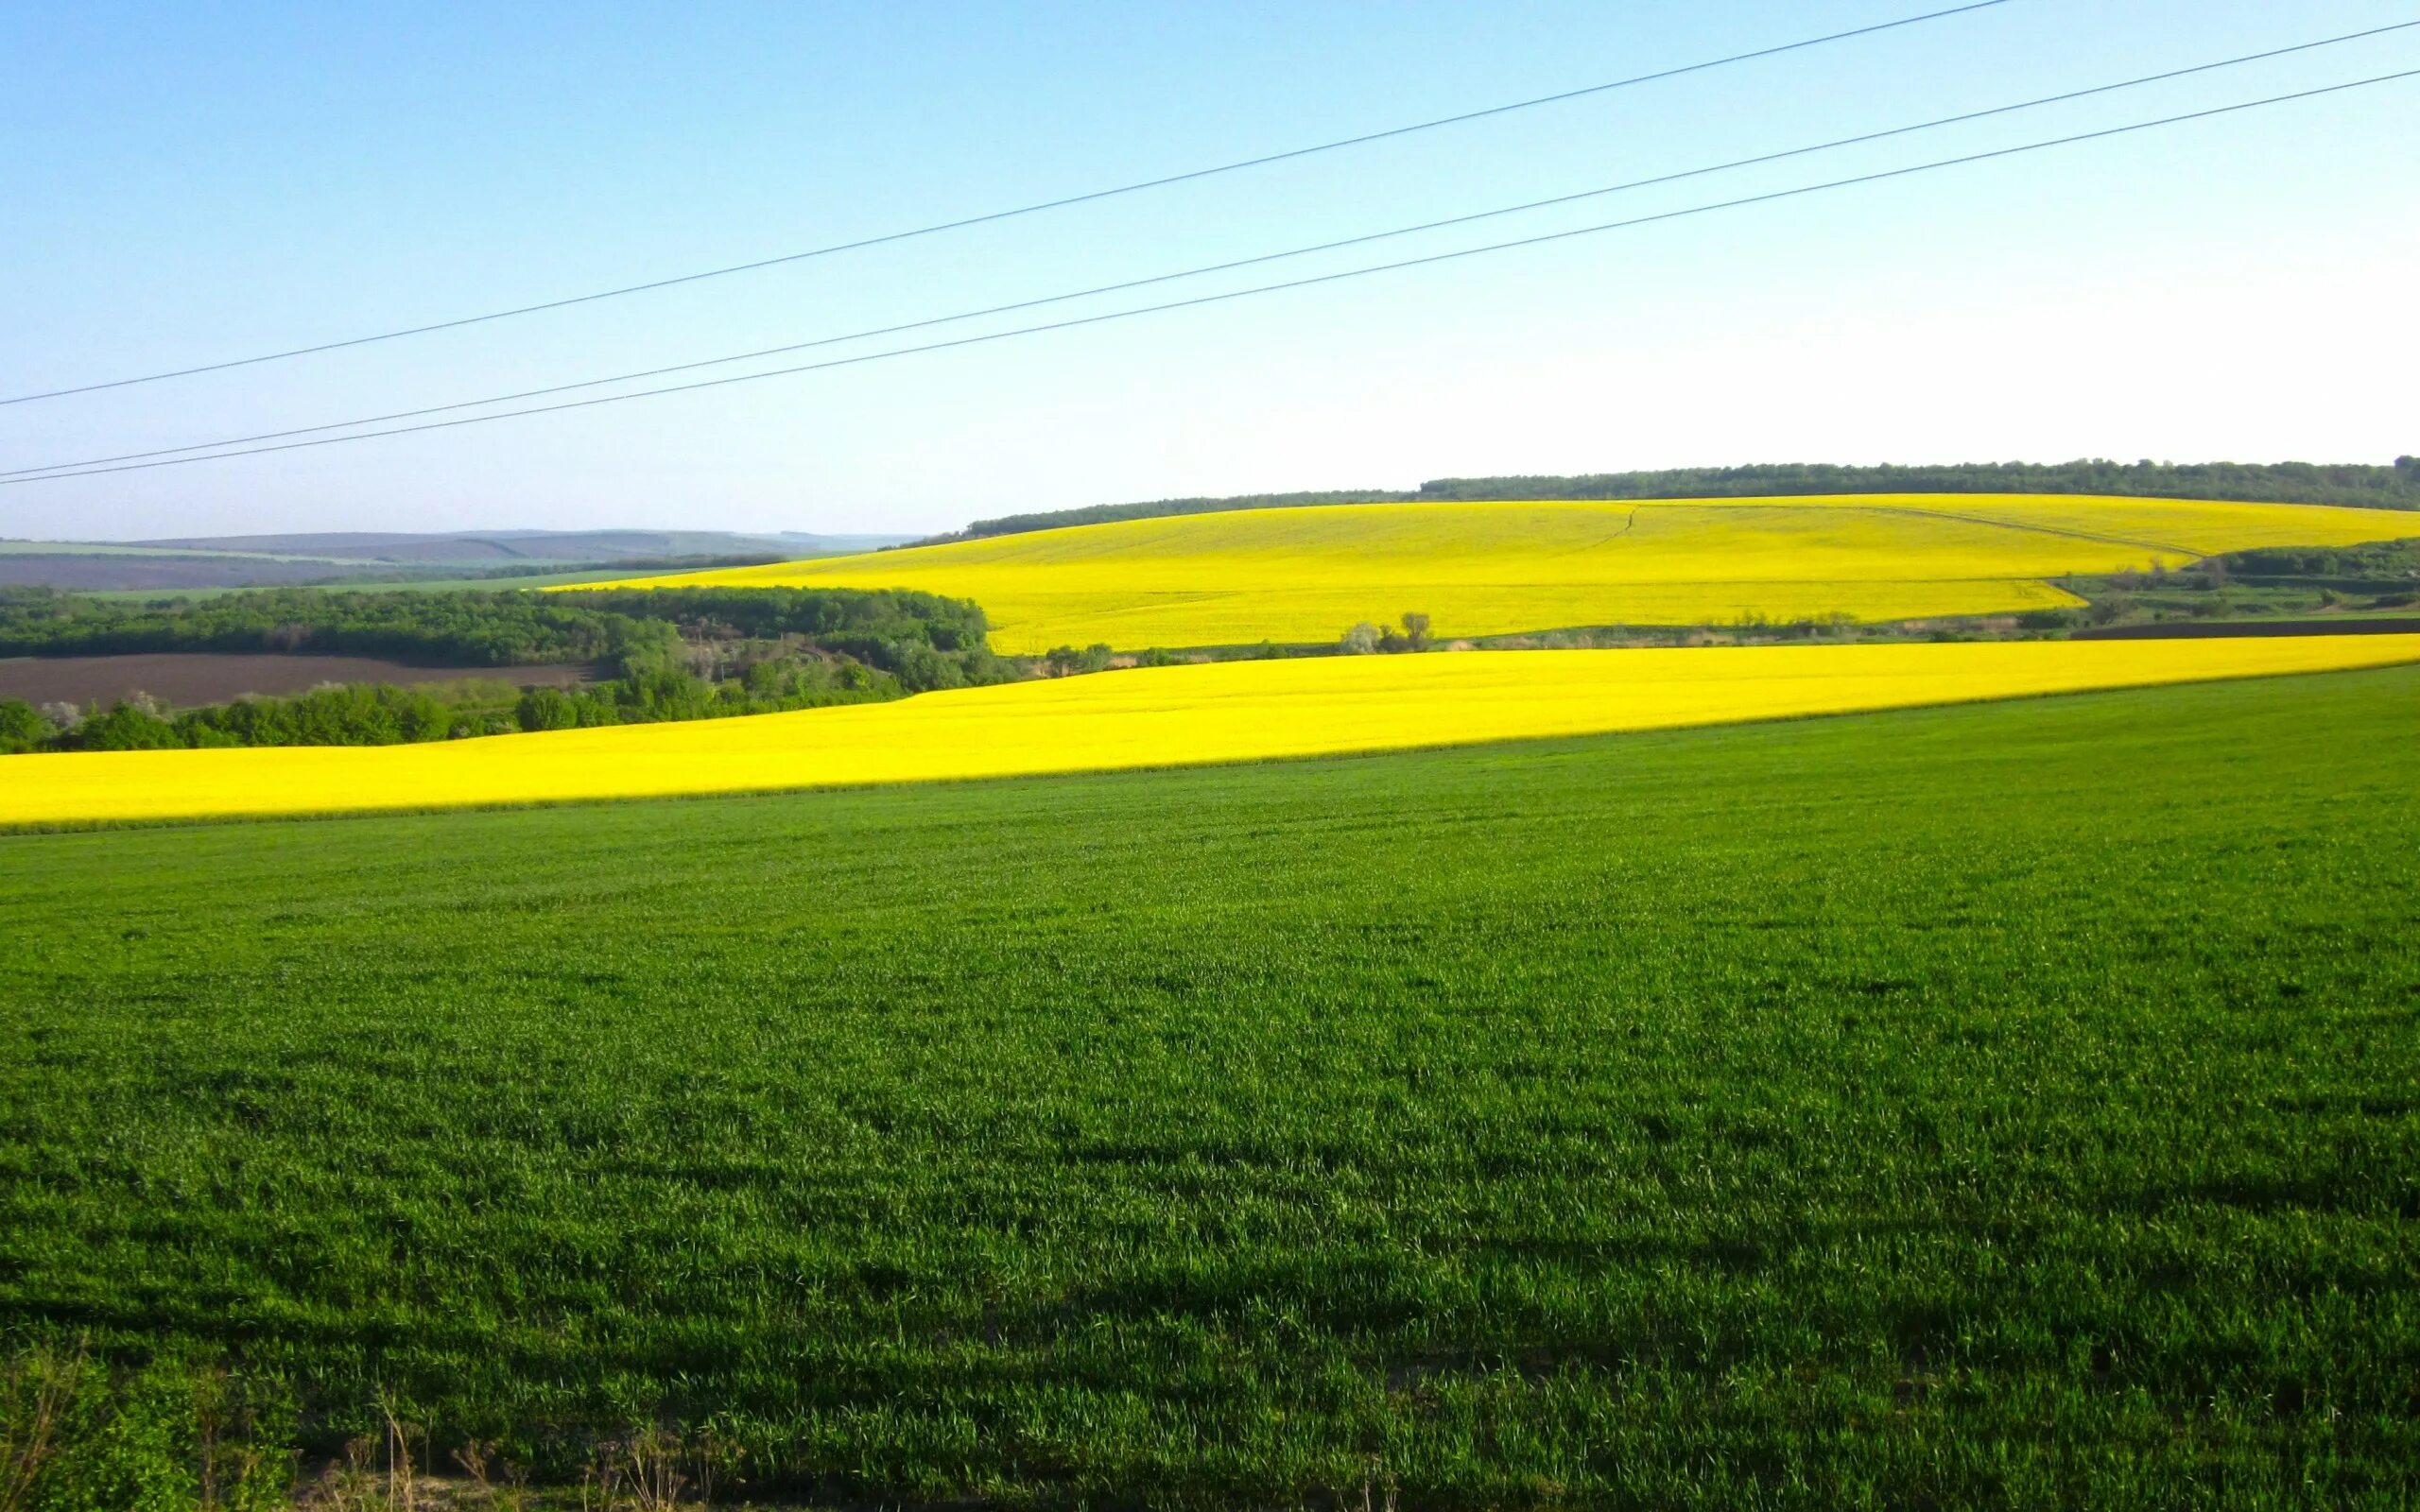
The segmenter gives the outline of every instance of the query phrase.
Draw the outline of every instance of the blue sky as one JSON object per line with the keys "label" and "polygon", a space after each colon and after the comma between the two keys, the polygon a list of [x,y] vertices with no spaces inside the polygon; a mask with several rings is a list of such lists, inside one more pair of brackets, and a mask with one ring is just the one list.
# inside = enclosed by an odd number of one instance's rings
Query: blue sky
{"label": "blue sky", "polygon": [[[261,530],[622,525],[924,531],[1006,510],[1209,492],[1411,485],[1428,476],[1791,460],[2124,457],[2382,460],[2420,449],[2420,79],[2134,138],[1206,309],[568,415],[152,472],[0,490],[0,535],[94,538]],[[0,386],[13,393],[333,338],[746,260],[1409,122],[1933,9],[1923,1],[1123,5],[147,5],[17,0],[0,19]],[[2420,16],[2420,3],[2013,0],[1990,10],[1799,54],[1052,215],[540,317],[230,373],[0,409],[0,457],[12,467],[312,423],[837,334],[1557,194]],[[1293,265],[1303,273],[1609,219],[2420,65],[2419,30],[2280,62]]]}

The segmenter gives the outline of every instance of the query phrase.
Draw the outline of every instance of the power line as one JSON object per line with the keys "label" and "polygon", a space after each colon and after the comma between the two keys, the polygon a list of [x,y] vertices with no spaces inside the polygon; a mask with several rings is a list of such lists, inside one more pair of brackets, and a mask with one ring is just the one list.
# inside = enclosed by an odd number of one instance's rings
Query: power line
{"label": "power line", "polygon": [[1259,167],[1765,59],[1996,7],[2009,0],[1976,0],[1947,9],[1369,133],[1013,208],[673,277],[360,336],[108,381],[0,398],[0,405],[24,404],[215,372],[481,324],[791,264],[1039,214]]}
{"label": "power line", "polygon": [[2115,127],[1626,219],[1237,290],[781,369],[528,408],[194,456],[131,463],[29,477],[0,478],[0,486],[171,467],[464,426],[723,387],[1009,339],[1244,299],[1690,217],[2119,136],[2415,77],[2418,68]]}
{"label": "power line", "polygon": [[469,400],[251,435],[0,472],[0,480],[313,435],[644,380],[925,329],[1262,265],[1760,165],[2086,98],[2418,27],[2415,20],[2157,73],[2111,83],[1579,192],[1274,252],[977,309],[743,352]]}

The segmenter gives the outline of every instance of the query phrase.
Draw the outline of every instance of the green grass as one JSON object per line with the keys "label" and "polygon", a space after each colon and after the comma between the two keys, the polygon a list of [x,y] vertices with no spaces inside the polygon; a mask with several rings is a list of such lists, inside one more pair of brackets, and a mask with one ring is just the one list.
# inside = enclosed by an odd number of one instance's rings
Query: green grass
{"label": "green grass", "polygon": [[501,1436],[517,1461],[562,1476],[595,1437],[657,1419],[711,1430],[730,1485],[832,1500],[1295,1504],[1398,1489],[1406,1505],[2377,1505],[2420,1498],[2420,668],[1336,762],[903,790],[0,838],[0,1325],[133,1354],[165,1343],[292,1376],[316,1447],[360,1428],[381,1391],[441,1435]]}
{"label": "green grass", "polygon": [[2239,577],[2210,583],[2190,570],[2155,576],[2140,574],[2059,579],[2059,585],[2106,609],[2105,623],[2135,624],[2155,621],[2245,620],[2283,621],[2414,614],[2420,582],[2409,577],[2342,578]]}

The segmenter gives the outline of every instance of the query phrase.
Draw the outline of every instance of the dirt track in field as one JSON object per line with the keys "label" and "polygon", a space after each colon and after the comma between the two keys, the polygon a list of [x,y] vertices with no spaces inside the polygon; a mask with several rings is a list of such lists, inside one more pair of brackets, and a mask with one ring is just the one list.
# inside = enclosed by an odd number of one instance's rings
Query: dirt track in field
{"label": "dirt track in field", "polygon": [[403,684],[480,679],[529,685],[570,686],[593,679],[596,669],[580,665],[527,665],[499,667],[416,666],[376,658],[311,655],[170,653],[135,655],[0,659],[0,697],[36,702],[105,703],[141,692],[178,707],[224,702],[246,694],[284,696],[328,682],[384,682]]}

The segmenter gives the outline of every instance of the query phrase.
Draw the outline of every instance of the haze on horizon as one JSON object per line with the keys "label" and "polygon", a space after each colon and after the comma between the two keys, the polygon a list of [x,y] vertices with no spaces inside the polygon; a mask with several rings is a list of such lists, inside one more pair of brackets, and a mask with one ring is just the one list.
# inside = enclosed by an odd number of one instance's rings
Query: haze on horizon
{"label": "haze on horizon", "polygon": [[[2407,333],[2420,326],[2420,212],[2401,186],[2420,150],[2420,87],[2409,82],[1977,167],[1219,306],[590,411],[309,451],[0,490],[0,536],[116,539],[295,531],[638,526],[918,534],[1004,512],[1179,495],[1416,484],[1423,477],[1806,460],[1860,463],[2112,457],[2384,462],[2419,447]],[[1355,5],[1165,13],[1075,1],[984,12],[923,2],[857,12],[739,6],[701,16],[552,5],[345,14],[302,6],[86,8],[40,0],[0,13],[0,138],[16,220],[0,259],[0,390],[11,394],[445,318],[1026,203],[1916,13],[1922,0],[1603,7],[1564,0],[1394,7],[1384,28]],[[2155,0],[2115,14],[2079,0],[2014,0],[1991,9],[1791,56],[1041,216],[503,323],[170,383],[0,408],[0,455],[13,468],[443,403],[1020,300],[1666,172],[2410,19],[2390,4]],[[2420,66],[2418,31],[2075,105],[1176,287],[1170,298],[1560,229]]]}

